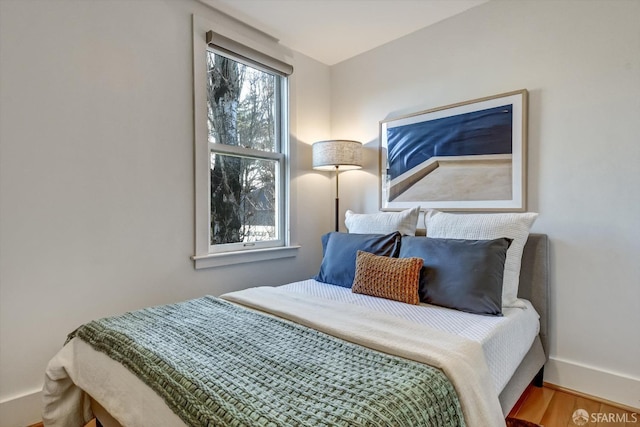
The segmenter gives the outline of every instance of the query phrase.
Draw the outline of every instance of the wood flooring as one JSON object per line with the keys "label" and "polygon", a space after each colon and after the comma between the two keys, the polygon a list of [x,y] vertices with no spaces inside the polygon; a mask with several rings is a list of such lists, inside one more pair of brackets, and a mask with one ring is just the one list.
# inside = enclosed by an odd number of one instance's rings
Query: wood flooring
{"label": "wood flooring", "polygon": [[[530,385],[508,416],[535,423],[545,427],[573,427],[577,426],[594,427],[640,427],[640,410],[584,395],[549,384],[545,384],[541,389]],[[580,420],[573,421],[574,413],[581,409],[586,411],[587,422],[582,424]]]}

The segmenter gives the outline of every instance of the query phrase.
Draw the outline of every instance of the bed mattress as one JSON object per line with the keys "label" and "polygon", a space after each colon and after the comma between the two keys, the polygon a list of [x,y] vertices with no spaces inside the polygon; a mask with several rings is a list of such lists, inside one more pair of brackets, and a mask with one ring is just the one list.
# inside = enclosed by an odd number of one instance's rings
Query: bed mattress
{"label": "bed mattress", "polygon": [[479,343],[482,347],[493,383],[498,394],[502,391],[528,351],[539,332],[539,316],[529,301],[521,300],[527,308],[504,308],[502,317],[477,315],[423,303],[416,306],[385,299],[353,293],[351,289],[324,283],[310,279],[279,286],[288,291],[311,295],[318,297],[362,306],[440,330],[458,335]]}
{"label": "bed mattress", "polygon": [[[466,419],[475,425],[502,425],[503,417],[498,396],[530,347],[538,331],[537,314],[529,303],[525,302],[526,308],[505,309],[503,317],[481,316],[424,304],[416,306],[354,293],[349,289],[310,280],[275,287],[254,288],[226,294],[222,298],[235,303],[301,324],[342,339],[380,351],[433,366],[442,370],[455,386]],[[78,338],[74,338],[51,360],[47,368],[45,386],[43,392],[45,425],[84,425],[91,417],[88,396],[94,397],[122,426],[175,426],[184,424],[156,393],[125,367]]]}
{"label": "bed mattress", "polygon": [[[371,308],[350,302],[342,302],[319,296],[313,296],[308,292],[336,291],[345,297],[352,292],[348,289],[336,289],[331,285],[310,282],[291,284],[292,289],[268,287],[253,288],[222,295],[225,300],[309,327],[343,340],[398,357],[426,364],[441,369],[455,387],[467,425],[505,425],[497,393],[491,391],[492,381],[481,345],[474,341]],[[148,385],[125,367],[79,338],[72,338],[50,362],[47,368],[43,397],[44,404],[43,419],[46,426],[82,426],[91,419],[89,395],[110,413],[110,417],[129,427],[154,425],[172,427],[184,424],[180,419]]]}

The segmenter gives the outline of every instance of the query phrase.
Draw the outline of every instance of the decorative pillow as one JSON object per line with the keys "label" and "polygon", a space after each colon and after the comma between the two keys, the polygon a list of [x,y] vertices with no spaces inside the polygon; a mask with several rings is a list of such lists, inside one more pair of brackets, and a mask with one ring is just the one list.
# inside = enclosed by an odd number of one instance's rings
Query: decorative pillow
{"label": "decorative pillow", "polygon": [[420,208],[417,207],[399,212],[384,212],[372,214],[357,214],[349,210],[346,211],[345,218],[345,224],[350,233],[373,234],[385,234],[397,231],[404,235],[415,235]]}
{"label": "decorative pillow", "polygon": [[400,233],[396,232],[384,235],[378,234],[355,234],[332,232],[322,236],[323,248],[323,258],[318,275],[313,279],[323,282],[349,288],[352,286],[355,274],[357,250],[361,250],[382,256],[397,257],[400,244]]}
{"label": "decorative pillow", "polygon": [[511,241],[505,238],[490,240],[443,239],[423,237],[402,237],[400,257],[420,257],[425,261],[421,273],[419,295],[421,301],[471,313],[502,316],[501,303],[505,258]]}
{"label": "decorative pillow", "polygon": [[420,258],[394,258],[379,256],[359,250],[357,254],[355,275],[351,292],[369,295],[416,305],[420,303],[418,292],[420,274],[424,261]]}
{"label": "decorative pillow", "polygon": [[517,300],[520,270],[523,249],[528,237],[530,228],[537,217],[538,213],[505,213],[483,214],[454,214],[432,211],[426,219],[427,236],[435,238],[476,239],[495,239],[505,237],[513,240],[507,252],[503,281],[502,302],[502,307],[526,307],[522,302]]}

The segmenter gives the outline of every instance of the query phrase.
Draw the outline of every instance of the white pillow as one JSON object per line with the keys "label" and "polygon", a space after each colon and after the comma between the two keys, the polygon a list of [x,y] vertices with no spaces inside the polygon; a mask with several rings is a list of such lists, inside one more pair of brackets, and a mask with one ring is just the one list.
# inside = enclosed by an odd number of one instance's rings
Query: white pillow
{"label": "white pillow", "polygon": [[386,212],[371,214],[357,214],[348,209],[345,214],[345,224],[349,233],[364,234],[389,234],[398,231],[403,235],[415,236],[420,208],[416,207],[399,212]]}
{"label": "white pillow", "polygon": [[432,210],[425,219],[427,237],[440,238],[451,238],[481,240],[505,237],[513,240],[506,254],[505,269],[503,278],[502,307],[526,307],[522,302],[517,300],[521,262],[524,246],[528,238],[530,228],[537,217],[538,213],[505,213],[483,214],[450,214]]}

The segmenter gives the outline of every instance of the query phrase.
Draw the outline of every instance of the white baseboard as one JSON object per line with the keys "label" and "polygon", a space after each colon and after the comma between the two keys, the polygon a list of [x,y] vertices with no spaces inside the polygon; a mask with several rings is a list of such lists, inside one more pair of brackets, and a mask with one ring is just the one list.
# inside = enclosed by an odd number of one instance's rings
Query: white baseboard
{"label": "white baseboard", "polygon": [[42,407],[41,389],[36,391],[12,398],[0,402],[0,427],[23,427],[37,423],[41,421]]}
{"label": "white baseboard", "polygon": [[618,403],[634,408],[640,408],[640,379],[627,376],[619,373],[609,372],[575,362],[551,357],[545,367],[544,377],[545,381],[559,386],[610,401]]}

